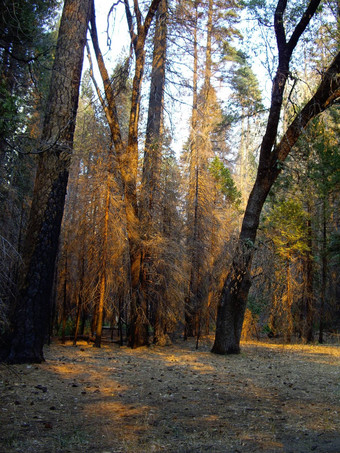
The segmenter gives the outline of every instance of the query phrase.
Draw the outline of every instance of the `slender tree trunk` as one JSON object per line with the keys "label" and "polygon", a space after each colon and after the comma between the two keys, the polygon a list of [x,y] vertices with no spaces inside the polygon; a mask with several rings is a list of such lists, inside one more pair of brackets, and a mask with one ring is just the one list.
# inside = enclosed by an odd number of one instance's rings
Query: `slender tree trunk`
{"label": "slender tree trunk", "polygon": [[198,341],[202,329],[203,317],[207,311],[209,286],[209,281],[207,265],[208,255],[206,240],[206,227],[207,205],[205,190],[205,184],[208,177],[207,170],[212,147],[211,143],[212,123],[210,116],[212,112],[211,94],[212,56],[213,10],[213,1],[209,0],[208,6],[206,32],[207,36],[206,43],[204,77],[203,87],[199,98],[197,85],[198,73],[198,44],[197,39],[198,3],[194,3],[196,11],[194,24],[195,28],[194,37],[194,93],[192,119],[192,140],[190,170],[190,187],[193,187],[192,204],[193,216],[190,212],[187,218],[194,217],[189,224],[190,231],[189,235],[190,257],[191,261],[190,266],[189,294],[187,298],[190,302],[186,312],[186,336],[196,336]]}
{"label": "slender tree trunk", "polygon": [[322,257],[321,290],[320,301],[319,324],[319,343],[322,344],[324,340],[323,337],[324,327],[325,307],[326,297],[327,275],[328,260],[327,259],[327,227],[326,204],[326,200],[324,197],[322,205]]}
{"label": "slender tree trunk", "polygon": [[284,336],[285,342],[290,343],[291,341],[293,330],[293,318],[292,314],[293,298],[292,278],[291,265],[291,257],[288,255],[286,263],[286,298],[285,315],[286,323],[285,327]]}
{"label": "slender tree trunk", "polygon": [[79,332],[80,330],[80,335],[84,336],[86,322],[87,318],[87,311],[83,306],[82,311],[82,313],[80,327]]}
{"label": "slender tree trunk", "polygon": [[66,327],[67,315],[67,271],[68,273],[67,264],[67,251],[66,254],[65,262],[64,275],[63,295],[62,314],[62,344],[65,344]]}
{"label": "slender tree trunk", "polygon": [[194,198],[193,202],[194,210],[194,216],[192,228],[193,230],[192,238],[188,238],[190,254],[190,273],[188,289],[188,293],[184,300],[185,318],[184,340],[195,335],[195,326],[196,298],[197,294],[196,287],[196,274],[198,266],[195,252],[197,237],[198,193],[198,178],[199,174],[198,163],[198,145],[197,141],[198,127],[198,35],[198,3],[195,2],[194,34],[193,39],[193,54],[194,58],[193,65],[193,104],[191,124],[192,132],[190,154],[190,176],[189,186],[194,185]]}
{"label": "slender tree trunk", "polygon": [[65,0],[60,26],[54,63],[47,111],[45,116],[37,174],[35,184],[31,211],[23,253],[24,263],[23,279],[16,307],[13,338],[8,361],[14,363],[42,362],[43,358],[43,346],[50,317],[50,299],[62,217],[72,149],[76,115],[78,105],[79,87],[83,61],[83,56],[91,4],[90,0]]}
{"label": "slender tree trunk", "polygon": [[[302,334],[302,338],[305,343],[311,343],[313,340],[313,331],[314,311],[313,282],[313,275],[314,271],[313,267],[312,242],[312,227],[311,220],[309,217],[307,224],[307,240],[308,250],[306,255],[305,264],[305,280],[304,315],[304,322]],[[311,211],[308,205],[309,214],[311,215]]]}
{"label": "slender tree trunk", "polygon": [[76,345],[80,329],[80,324],[83,311],[83,290],[85,271],[85,259],[83,255],[81,263],[81,274],[79,280],[79,286],[76,297],[77,298],[76,309],[75,330],[74,336],[73,345]]}
{"label": "slender tree trunk", "polygon": [[[123,298],[119,297],[118,306],[118,329],[119,343],[122,347],[124,341],[123,340],[123,306],[122,299]],[[125,320],[125,317],[124,318]]]}
{"label": "slender tree trunk", "polygon": [[102,331],[103,321],[104,306],[105,296],[105,272],[103,272],[101,276],[100,287],[100,295],[97,313],[96,326],[96,334],[95,338],[94,347],[96,347],[100,348],[101,346]]}
{"label": "slender tree trunk", "polygon": [[95,303],[93,307],[93,311],[91,323],[91,337],[94,338],[95,336],[96,329],[98,316],[99,298],[98,300],[97,297]]}
{"label": "slender tree trunk", "polygon": [[104,227],[103,238],[102,261],[102,271],[100,279],[100,294],[97,315],[96,334],[94,346],[99,348],[101,345],[103,318],[104,307],[106,290],[106,277],[108,257],[108,229],[109,223],[110,201],[110,179],[108,175],[106,192],[105,205],[105,210]]}
{"label": "slender tree trunk", "polygon": [[77,296],[76,311],[75,325],[75,329],[73,341],[73,345],[76,346],[79,333],[81,316],[82,310],[82,300],[80,292],[79,292]]}

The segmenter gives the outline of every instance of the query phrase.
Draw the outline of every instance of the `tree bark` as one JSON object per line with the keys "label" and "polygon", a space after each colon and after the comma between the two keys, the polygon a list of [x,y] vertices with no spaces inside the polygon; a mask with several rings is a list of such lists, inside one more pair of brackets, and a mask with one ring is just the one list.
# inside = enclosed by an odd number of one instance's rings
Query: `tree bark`
{"label": "tree bark", "polygon": [[[312,249],[313,244],[312,237],[312,229],[311,218],[309,218],[307,222],[307,241],[308,249],[305,260],[305,280],[304,315],[304,322],[302,334],[302,338],[305,344],[310,343],[313,341],[314,303],[313,290],[313,277],[314,271]],[[309,205],[308,210],[310,215],[312,214]]]}
{"label": "tree bark", "polygon": [[[81,274],[79,280],[79,286],[77,290],[76,297],[76,308],[75,329],[73,343],[74,346],[76,346],[77,340],[79,335],[81,319],[83,311],[84,311],[83,296],[83,291],[85,272],[85,257],[83,256],[81,260]],[[85,244],[83,242],[83,248]]]}
{"label": "tree bark", "polygon": [[48,109],[45,116],[38,167],[29,222],[23,254],[24,264],[23,281],[20,288],[15,313],[13,338],[8,361],[12,363],[40,363],[43,359],[43,345],[50,317],[50,301],[57,250],[69,171],[78,101],[84,49],[91,4],[90,0],[65,0],[58,38],[49,96]]}
{"label": "tree bark", "polygon": [[130,346],[135,347],[145,344],[145,329],[133,329],[143,311],[142,304],[139,293],[141,253],[138,223],[137,186],[138,154],[138,131],[140,104],[141,89],[144,70],[145,54],[145,43],[151,24],[161,0],[152,0],[144,21],[142,23],[142,15],[139,9],[138,0],[134,1],[134,9],[137,34],[134,30],[134,22],[128,0],[124,0],[127,21],[136,61],[135,66],[135,72],[133,82],[127,146],[125,147],[122,140],[114,93],[110,81],[99,46],[94,13],[91,18],[91,36],[98,65],[104,86],[106,103],[100,98],[111,132],[117,159],[126,216],[127,232],[130,254],[130,285],[131,303],[130,336],[129,340]]}
{"label": "tree bark", "polygon": [[134,2],[134,10],[136,22],[137,34],[134,30],[132,17],[128,3],[128,0],[124,0],[125,5],[126,16],[136,60],[132,91],[128,141],[127,149],[123,157],[121,168],[123,180],[124,180],[127,212],[127,222],[129,226],[130,261],[131,265],[131,302],[129,336],[128,341],[130,346],[134,348],[148,344],[148,339],[147,306],[141,290],[141,266],[143,258],[143,254],[139,229],[139,221],[137,201],[137,185],[138,153],[138,132],[141,90],[144,71],[145,55],[145,43],[150,27],[152,21],[160,4],[161,0],[152,0],[143,24],[142,17],[137,1]]}
{"label": "tree bark", "polygon": [[322,201],[322,247],[321,251],[322,261],[321,286],[320,302],[319,321],[319,336],[318,340],[321,345],[324,341],[324,328],[325,320],[324,322],[325,314],[326,293],[327,281],[327,269],[328,265],[327,248],[327,223],[326,210],[327,204],[325,194]]}
{"label": "tree bark", "polygon": [[73,345],[76,346],[77,344],[77,340],[79,335],[80,325],[82,310],[82,298],[80,292],[80,290],[77,295],[76,309],[75,326],[74,336],[73,341]]}
{"label": "tree bark", "polygon": [[143,163],[142,181],[140,193],[139,216],[143,251],[140,272],[140,281],[141,289],[148,311],[148,321],[154,329],[154,343],[162,334],[162,308],[160,304],[161,297],[157,283],[158,277],[155,278],[154,255],[148,244],[153,237],[161,234],[160,211],[160,176],[162,156],[163,135],[163,117],[167,40],[167,19],[168,7],[167,0],[161,0],[156,15],[156,26],[154,38],[153,60],[152,64],[148,114]]}
{"label": "tree bark", "polygon": [[108,231],[109,223],[110,201],[110,181],[109,176],[107,182],[105,205],[104,232],[103,244],[102,257],[102,270],[100,278],[100,294],[98,308],[98,312],[96,330],[96,336],[94,344],[95,347],[101,347],[102,330],[103,322],[103,317],[104,307],[106,292],[106,276],[108,260]]}
{"label": "tree bark", "polygon": [[[188,293],[184,300],[185,320],[184,339],[195,336],[195,313],[197,313],[197,276],[198,270],[197,249],[197,231],[198,227],[197,223],[198,207],[198,175],[199,177],[198,146],[197,140],[198,134],[198,45],[198,19],[199,15],[198,8],[198,2],[194,2],[194,8],[195,14],[193,20],[193,75],[193,102],[191,124],[190,162],[189,187],[194,187],[193,202],[192,200],[194,214],[190,234],[189,232],[188,243],[190,254],[190,273],[188,289]],[[192,214],[188,213],[188,219]]]}
{"label": "tree bark", "polygon": [[276,138],[285,83],[287,79],[289,67],[289,58],[298,40],[316,8],[319,2],[311,2],[301,20],[294,31],[288,43],[286,43],[282,19],[286,2],[280,0],[276,11],[275,22],[279,51],[279,67],[273,82],[272,101],[267,127],[261,146],[259,164],[256,181],[249,197],[241,229],[238,245],[231,268],[225,282],[218,309],[215,341],[211,352],[221,354],[240,353],[240,338],[251,280],[250,274],[255,242],[261,211],[269,191],[280,173],[284,161],[311,119],[332,105],[340,96],[340,52],[335,58],[325,73],[315,94],[291,123],[278,145],[274,146]]}

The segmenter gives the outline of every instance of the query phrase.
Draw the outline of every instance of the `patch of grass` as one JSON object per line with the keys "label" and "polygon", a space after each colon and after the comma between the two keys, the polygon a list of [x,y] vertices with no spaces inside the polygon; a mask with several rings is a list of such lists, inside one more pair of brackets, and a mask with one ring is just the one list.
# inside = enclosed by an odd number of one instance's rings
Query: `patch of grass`
{"label": "patch of grass", "polygon": [[66,433],[61,432],[54,435],[52,440],[54,448],[58,450],[71,449],[75,448],[84,447],[89,444],[89,436],[86,432],[78,430],[74,430],[73,432],[65,434]]}
{"label": "patch of grass", "polygon": [[13,432],[6,437],[5,438],[3,437],[0,438],[0,442],[1,446],[6,450],[3,451],[7,451],[9,448],[21,450],[23,445],[23,444],[22,440],[18,439],[18,434]]}

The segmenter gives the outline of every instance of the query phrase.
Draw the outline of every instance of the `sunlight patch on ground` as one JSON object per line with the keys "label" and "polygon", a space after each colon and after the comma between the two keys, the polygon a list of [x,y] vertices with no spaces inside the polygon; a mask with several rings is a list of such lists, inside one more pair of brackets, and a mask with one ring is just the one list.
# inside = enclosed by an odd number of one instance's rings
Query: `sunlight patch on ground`
{"label": "sunlight patch on ground", "polygon": [[292,427],[297,428],[303,432],[307,432],[312,431],[316,433],[318,432],[324,434],[327,432],[337,433],[336,428],[334,425],[334,421],[339,418],[339,406],[332,405],[328,404],[316,403],[308,401],[302,401],[298,399],[289,401],[289,404],[286,404],[285,411],[287,415],[287,427]]}
{"label": "sunlight patch on ground", "polygon": [[260,348],[263,350],[271,351],[276,351],[287,354],[295,354],[301,356],[305,360],[317,363],[331,365],[340,368],[340,346],[336,345],[312,345],[290,344],[274,344],[257,341],[251,342],[250,341],[242,343],[242,350],[246,352],[248,347]]}
{"label": "sunlight patch on ground", "polygon": [[[97,453],[108,451],[119,453],[153,452],[182,453],[189,451],[249,451],[253,452],[270,451],[281,453],[294,450],[300,452],[325,451],[324,446],[340,452],[340,440],[337,433],[339,405],[336,369],[334,365],[338,362],[338,348],[326,346],[279,345],[256,342],[243,344],[240,355],[222,356],[210,354],[210,338],[196,350],[194,340],[163,348],[157,346],[135,350],[113,344],[97,349],[85,343],[78,346],[54,344],[46,349],[46,362],[37,366],[17,366],[5,371],[7,377],[0,379],[0,395],[3,399],[4,412],[0,412],[0,419],[10,453],[15,453],[14,444],[20,442],[20,451],[67,451]],[[14,425],[17,433],[15,440],[10,436]],[[39,442],[39,448],[28,450],[35,442]]]}
{"label": "sunlight patch on ground", "polygon": [[272,343],[257,341],[247,341],[245,342],[241,342],[241,346],[250,346],[260,347],[265,349],[269,349],[284,351],[301,352],[305,352],[311,354],[324,354],[331,355],[336,357],[340,357],[340,346],[336,345],[314,345],[294,344]]}

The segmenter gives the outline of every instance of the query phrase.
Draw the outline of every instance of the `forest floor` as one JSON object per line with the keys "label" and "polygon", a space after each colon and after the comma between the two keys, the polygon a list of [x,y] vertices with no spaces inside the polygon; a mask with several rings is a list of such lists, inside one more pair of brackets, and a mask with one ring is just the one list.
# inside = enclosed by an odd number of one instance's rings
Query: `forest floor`
{"label": "forest floor", "polygon": [[171,346],[142,348],[134,350],[114,344],[106,344],[99,350],[84,342],[80,342],[77,347],[55,343],[45,349],[46,362],[39,365],[0,365],[0,453],[39,453],[76,452],[88,453],[163,452],[179,453],[258,452],[299,452],[340,453],[340,345],[318,346],[282,345],[271,342],[243,343],[241,355],[220,356],[210,353],[212,337],[204,340],[196,351],[194,342],[179,342]]}

